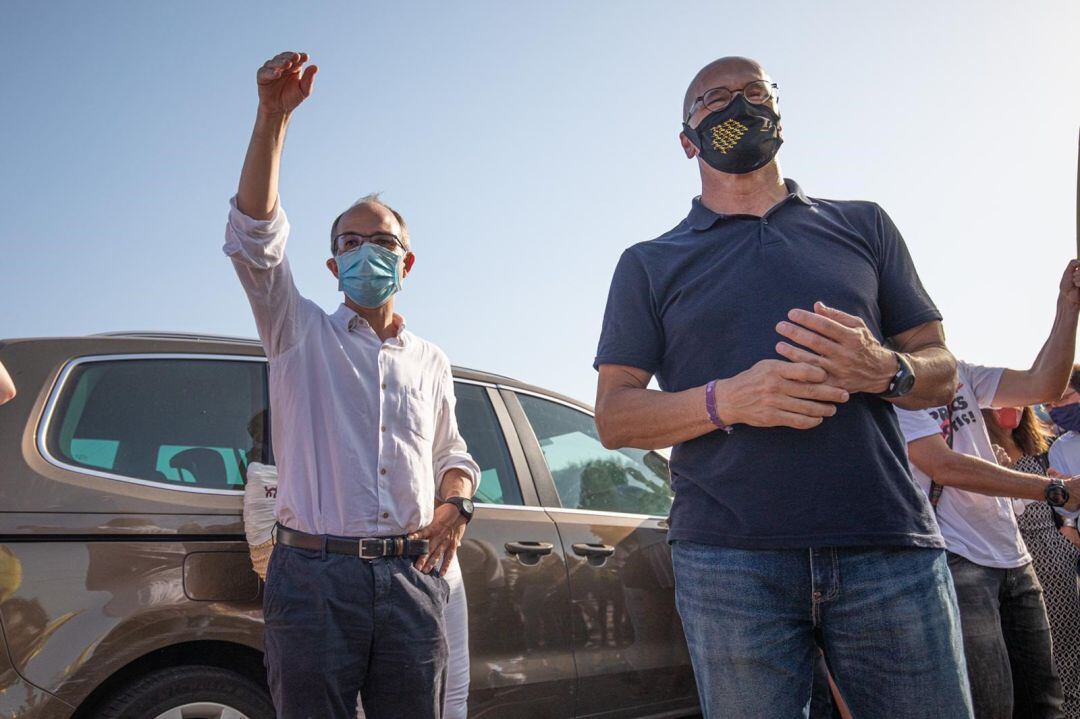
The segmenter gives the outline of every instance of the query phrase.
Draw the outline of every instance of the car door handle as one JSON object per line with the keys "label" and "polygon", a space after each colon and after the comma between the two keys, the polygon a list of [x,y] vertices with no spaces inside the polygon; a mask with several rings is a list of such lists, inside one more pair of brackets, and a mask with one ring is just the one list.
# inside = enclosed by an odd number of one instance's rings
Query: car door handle
{"label": "car door handle", "polygon": [[615,554],[615,547],[604,544],[597,544],[581,543],[579,544],[573,544],[572,548],[575,554],[579,556],[590,557],[607,557]]}
{"label": "car door handle", "polygon": [[512,555],[545,556],[551,554],[554,548],[553,543],[529,541],[520,541],[516,542],[508,542],[504,545],[507,552]]}

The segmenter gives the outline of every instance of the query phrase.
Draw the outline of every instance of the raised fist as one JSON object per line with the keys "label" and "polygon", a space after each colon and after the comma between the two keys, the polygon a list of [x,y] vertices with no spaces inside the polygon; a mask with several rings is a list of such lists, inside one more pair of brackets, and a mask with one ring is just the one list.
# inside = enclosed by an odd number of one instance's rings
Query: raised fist
{"label": "raised fist", "polygon": [[288,51],[279,54],[262,65],[257,73],[257,80],[260,111],[270,114],[289,114],[311,94],[313,81],[318,68],[314,65],[303,66],[309,59],[307,54]]}

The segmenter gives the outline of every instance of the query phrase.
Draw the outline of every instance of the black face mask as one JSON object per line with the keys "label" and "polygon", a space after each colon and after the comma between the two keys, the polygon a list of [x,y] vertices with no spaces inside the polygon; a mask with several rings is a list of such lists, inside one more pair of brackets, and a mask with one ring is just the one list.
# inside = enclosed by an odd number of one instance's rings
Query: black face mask
{"label": "black face mask", "polygon": [[766,105],[753,105],[739,93],[725,109],[707,115],[695,129],[683,123],[684,132],[709,166],[721,172],[733,174],[745,174],[761,168],[773,159],[783,141],[779,115]]}

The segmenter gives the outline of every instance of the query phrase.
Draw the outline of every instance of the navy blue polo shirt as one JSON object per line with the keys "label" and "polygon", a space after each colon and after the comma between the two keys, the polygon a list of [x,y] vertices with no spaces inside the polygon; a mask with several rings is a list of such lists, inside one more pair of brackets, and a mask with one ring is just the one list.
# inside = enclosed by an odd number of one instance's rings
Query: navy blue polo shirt
{"label": "navy blue polo shirt", "polygon": [[[885,212],[873,202],[809,199],[794,181],[786,180],[789,196],[763,216],[715,214],[695,199],[689,215],[672,230],[658,238],[632,246],[623,253],[613,276],[595,364],[628,365],[655,374],[661,390],[676,392],[739,374],[764,358],[781,359],[774,346],[783,339],[774,328],[793,307],[812,310],[815,300],[862,318],[879,341],[941,317],[921,283],[900,233]],[[857,392],[814,430],[736,426],[731,434],[716,431],[673,447],[671,465],[674,500],[669,538],[747,549],[779,549],[833,546],[944,546],[928,501],[912,477],[907,463],[906,446],[891,405],[876,396]]]}

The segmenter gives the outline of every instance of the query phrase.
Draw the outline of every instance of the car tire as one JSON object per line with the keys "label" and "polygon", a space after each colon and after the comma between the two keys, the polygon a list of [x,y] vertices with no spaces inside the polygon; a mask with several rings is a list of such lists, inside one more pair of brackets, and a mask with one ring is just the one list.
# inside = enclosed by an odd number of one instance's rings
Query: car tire
{"label": "car tire", "polygon": [[242,719],[274,719],[275,715],[271,699],[265,687],[245,676],[231,670],[210,666],[184,666],[155,671],[132,682],[107,699],[94,715],[101,719],[181,719]]}

